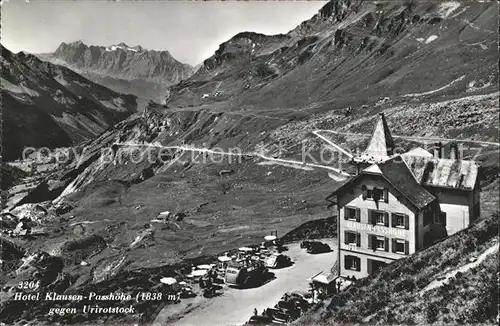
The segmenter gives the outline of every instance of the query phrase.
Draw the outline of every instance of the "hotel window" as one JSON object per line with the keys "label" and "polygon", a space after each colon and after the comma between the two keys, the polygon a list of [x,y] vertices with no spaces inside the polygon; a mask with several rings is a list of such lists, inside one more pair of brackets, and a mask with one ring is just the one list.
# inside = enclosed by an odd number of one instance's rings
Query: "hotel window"
{"label": "hotel window", "polygon": [[440,222],[439,215],[440,217],[440,213],[438,212],[434,212],[433,219],[433,223],[438,223]]}
{"label": "hotel window", "polygon": [[409,254],[409,242],[404,240],[398,239],[392,239],[392,252],[396,253],[405,254]]}
{"label": "hotel window", "polygon": [[409,220],[408,215],[399,213],[392,213],[391,215],[392,221],[391,226],[393,227],[409,229]]}
{"label": "hotel window", "polygon": [[360,209],[358,208],[345,207],[344,210],[344,219],[347,220],[351,220],[359,222],[360,220]]}
{"label": "hotel window", "polygon": [[376,240],[376,249],[379,250],[385,250],[385,238],[383,237],[377,237]]}
{"label": "hotel window", "polygon": [[380,225],[389,226],[389,222],[388,213],[386,212],[373,210],[369,210],[369,218],[371,222],[371,224],[376,225]]}
{"label": "hotel window", "polygon": [[355,232],[351,232],[345,231],[344,234],[344,243],[347,244],[351,244],[355,245],[359,247],[360,245],[360,234]]}
{"label": "hotel window", "polygon": [[344,258],[344,263],[345,269],[349,270],[360,271],[360,258],[359,258],[355,256],[346,255]]}
{"label": "hotel window", "polygon": [[384,237],[373,235],[368,235],[368,248],[369,248],[375,251],[378,250],[389,251],[389,239]]}
{"label": "hotel window", "polygon": [[367,188],[369,187],[363,185],[362,187],[363,195],[363,199],[368,199],[376,201],[378,201],[382,200],[387,203],[388,201],[388,189],[384,188]]}
{"label": "hotel window", "polygon": [[437,224],[441,224],[445,226],[446,224],[447,215],[446,212],[436,212],[434,215],[434,217],[433,222]]}

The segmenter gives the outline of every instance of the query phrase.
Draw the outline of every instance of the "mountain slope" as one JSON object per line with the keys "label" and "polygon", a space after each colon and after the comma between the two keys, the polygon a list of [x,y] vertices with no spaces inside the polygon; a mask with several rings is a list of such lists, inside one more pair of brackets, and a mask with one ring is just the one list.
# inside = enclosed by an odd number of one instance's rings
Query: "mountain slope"
{"label": "mountain slope", "polygon": [[467,324],[498,324],[499,277],[498,264],[498,242],[499,218],[498,211],[494,214],[479,220],[472,226],[421,252],[397,261],[368,277],[358,281],[340,293],[335,295],[314,311],[308,313],[294,324],[299,325],[330,325],[340,322],[344,324]]}
{"label": "mountain slope", "polygon": [[146,50],[139,46],[131,47],[123,43],[106,47],[102,46],[89,46],[80,41],[71,43],[62,43],[53,54],[41,54],[40,57],[55,63],[67,66],[93,81],[101,84],[121,93],[131,93],[141,98],[159,101],[164,93],[167,86],[174,84],[190,76],[193,72],[193,67],[179,62],[167,51]]}
{"label": "mountain slope", "polygon": [[382,94],[396,101],[409,101],[460,95],[466,92],[493,92],[498,84],[498,71],[496,62],[498,58],[496,30],[498,6],[496,2],[466,2],[390,1],[380,2],[349,0],[339,0],[328,3],[318,14],[285,35],[266,36],[254,33],[241,33],[221,45],[218,49],[191,78],[170,88],[167,96],[170,107],[203,105],[235,110],[246,109],[256,111],[288,111],[289,115],[298,117],[335,108],[350,106],[358,107],[364,104],[374,104]]}
{"label": "mountain slope", "polygon": [[42,61],[33,55],[21,53],[15,54],[2,47],[1,52],[1,81],[3,114],[4,158],[8,160],[20,157],[23,148],[29,146],[39,147],[44,146],[51,148],[65,146],[96,136],[110,126],[137,111],[137,103],[135,97],[131,95],[122,95],[89,81],[81,76],[66,68]]}

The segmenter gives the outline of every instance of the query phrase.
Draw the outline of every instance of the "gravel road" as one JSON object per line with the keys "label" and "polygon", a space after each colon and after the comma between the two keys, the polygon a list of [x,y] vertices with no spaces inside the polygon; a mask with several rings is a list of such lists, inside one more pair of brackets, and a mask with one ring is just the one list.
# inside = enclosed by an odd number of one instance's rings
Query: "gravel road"
{"label": "gravel road", "polygon": [[168,305],[160,312],[153,325],[176,325],[180,326],[203,325],[209,326],[236,325],[243,325],[253,313],[254,308],[258,309],[259,314],[266,308],[274,306],[285,292],[308,289],[308,278],[324,270],[329,270],[335,262],[337,257],[337,249],[335,240],[321,240],[327,243],[335,250],[329,253],[311,255],[301,249],[298,243],[288,245],[289,250],[284,253],[289,255],[295,263],[293,266],[276,270],[272,270],[277,278],[262,286],[250,289],[238,289],[225,287],[224,292],[221,296],[209,299],[204,298],[200,295],[191,299],[184,299],[181,303],[174,305]]}

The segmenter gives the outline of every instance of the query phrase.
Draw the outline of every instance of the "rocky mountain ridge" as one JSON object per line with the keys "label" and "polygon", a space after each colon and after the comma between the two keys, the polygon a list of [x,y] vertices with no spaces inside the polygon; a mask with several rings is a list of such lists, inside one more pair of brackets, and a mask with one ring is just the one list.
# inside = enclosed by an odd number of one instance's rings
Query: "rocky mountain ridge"
{"label": "rocky mountain ridge", "polygon": [[178,61],[167,51],[148,50],[140,46],[129,46],[124,43],[107,46],[101,46],[87,45],[81,41],[69,43],[63,43],[52,53],[39,55],[42,59],[66,66],[94,81],[121,93],[131,93],[144,99],[160,100],[159,94],[163,94],[166,87],[189,77],[193,72],[193,67]]}
{"label": "rocky mountain ridge", "polygon": [[498,57],[495,27],[497,8],[494,2],[473,3],[453,1],[436,3],[423,1],[387,2],[348,0],[330,1],[315,16],[284,35],[262,35],[255,33],[240,33],[221,45],[218,49],[193,76],[173,86],[167,91],[166,102],[172,107],[214,107],[223,110],[282,111],[287,108],[291,115],[300,116],[351,106],[374,105],[382,95],[402,102],[415,100],[458,96],[480,85],[475,91],[494,91],[498,81],[498,70],[495,62]]}
{"label": "rocky mountain ridge", "polygon": [[4,148],[3,155],[5,160],[20,158],[22,149],[29,146],[51,148],[68,146],[96,136],[112,125],[133,113],[137,111],[136,96],[119,94],[100,85],[93,83],[67,68],[42,61],[33,55],[22,53],[15,54],[1,46],[1,81],[3,116],[3,144]]}

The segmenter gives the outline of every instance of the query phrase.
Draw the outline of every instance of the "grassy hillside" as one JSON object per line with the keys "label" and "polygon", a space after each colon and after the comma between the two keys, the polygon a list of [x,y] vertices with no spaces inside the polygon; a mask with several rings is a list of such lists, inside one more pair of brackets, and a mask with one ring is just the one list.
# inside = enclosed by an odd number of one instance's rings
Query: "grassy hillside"
{"label": "grassy hillside", "polygon": [[317,324],[321,325],[361,323],[404,324],[422,324],[441,323],[450,324],[477,323],[496,324],[498,309],[498,236],[499,216],[497,212],[479,220],[472,226],[421,252],[395,262],[379,272],[357,282],[339,294],[335,295],[297,322],[296,325],[306,325]]}

